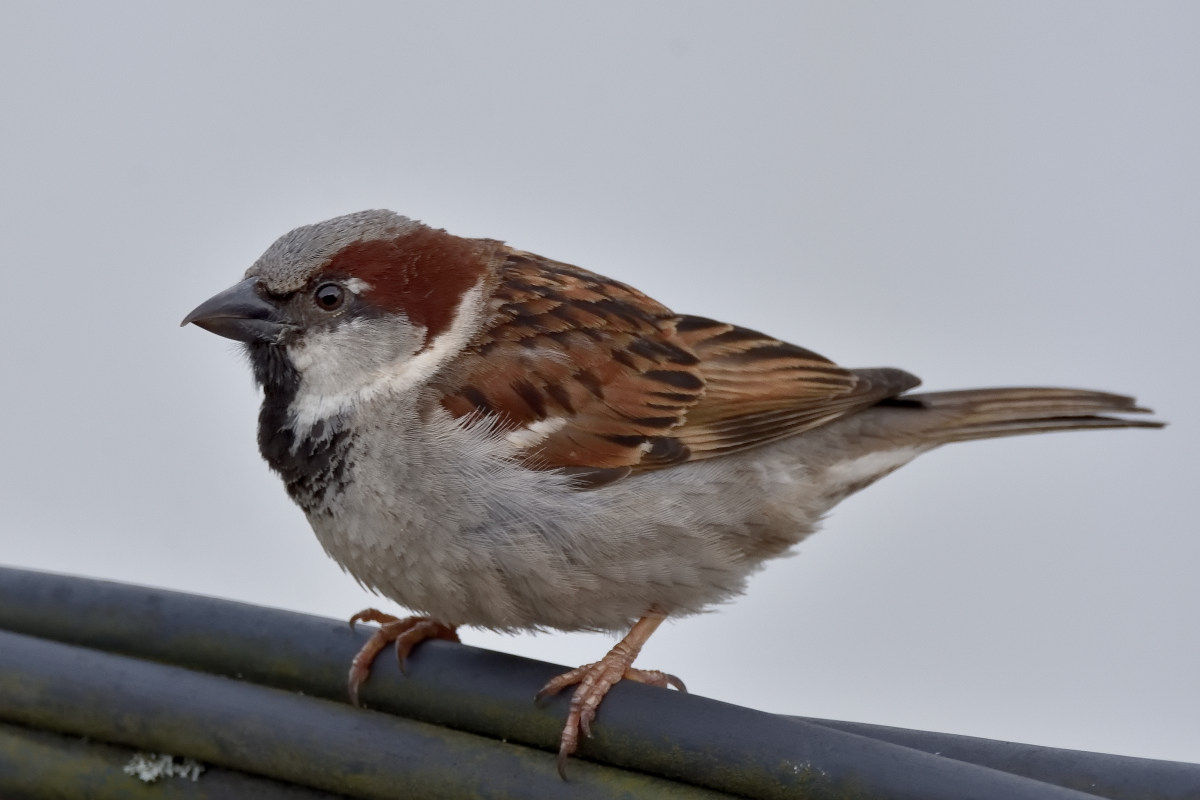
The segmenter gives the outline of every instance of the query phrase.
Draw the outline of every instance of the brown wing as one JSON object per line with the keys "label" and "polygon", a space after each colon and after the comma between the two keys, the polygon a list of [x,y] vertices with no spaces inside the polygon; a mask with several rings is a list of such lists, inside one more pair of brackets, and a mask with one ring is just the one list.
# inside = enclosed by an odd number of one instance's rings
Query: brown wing
{"label": "brown wing", "polygon": [[798,433],[912,387],[918,381],[900,370],[847,371],[817,354],[746,329],[697,317],[679,316],[633,288],[579,268],[511,250],[501,269],[489,324],[439,386],[444,407],[457,417],[480,412],[499,416],[533,467],[570,469],[597,483],[621,477],[631,470],[654,469],[682,461],[726,454]]}
{"label": "brown wing", "polygon": [[516,429],[530,427],[530,442],[538,438],[539,422],[546,435],[526,449],[532,464],[548,467],[626,468],[651,463],[669,463],[687,458],[669,433],[683,423],[686,412],[702,395],[704,387],[695,355],[672,341],[674,314],[633,288],[578,268],[512,250],[500,270],[491,321],[443,385],[443,405],[455,416],[481,411],[498,415]]}
{"label": "brown wing", "polygon": [[892,397],[919,384],[919,379],[906,372],[891,368],[852,370],[844,369],[816,353],[745,328],[698,317],[684,316],[676,324],[677,340],[698,356],[705,385],[704,397],[688,412],[685,424],[673,434],[690,450],[693,459],[722,455],[791,436]]}

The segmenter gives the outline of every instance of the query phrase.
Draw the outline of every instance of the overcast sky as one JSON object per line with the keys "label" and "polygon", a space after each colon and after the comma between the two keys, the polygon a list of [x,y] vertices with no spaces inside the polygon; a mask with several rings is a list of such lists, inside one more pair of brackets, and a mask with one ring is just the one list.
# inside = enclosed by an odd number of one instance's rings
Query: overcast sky
{"label": "overcast sky", "polygon": [[[263,249],[289,228],[360,209],[385,206],[461,235],[491,237],[633,283],[673,308],[759,328],[853,366],[903,366],[935,389],[1021,384],[1078,386],[1134,393],[1173,424],[1164,431],[1089,432],[956,445],[926,456],[837,508],[819,534],[757,576],[743,599],[660,629],[639,664],[678,673],[695,693],[762,709],[1161,758],[1200,761],[1200,538],[1197,534],[1197,301],[1200,297],[1200,4],[1189,2],[724,3],[3,3],[0,16],[0,217],[4,241],[0,363],[5,430],[0,467],[0,562],[214,595],[340,618],[377,603],[330,561],[255,450],[256,391],[235,345],[178,321],[199,302],[234,282]],[[573,665],[600,657],[613,639],[598,635],[501,636],[466,630],[465,642]]]}

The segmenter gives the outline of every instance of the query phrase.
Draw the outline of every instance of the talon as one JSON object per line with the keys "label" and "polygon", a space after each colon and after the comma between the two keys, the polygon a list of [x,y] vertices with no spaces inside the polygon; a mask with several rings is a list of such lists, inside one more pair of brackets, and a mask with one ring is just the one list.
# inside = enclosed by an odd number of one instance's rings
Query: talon
{"label": "talon", "polygon": [[594,720],[595,714],[594,710],[588,709],[580,714],[579,724],[579,728],[586,738],[592,738],[592,734],[590,726],[591,722]]}
{"label": "talon", "polygon": [[358,621],[377,622],[381,627],[372,634],[352,660],[348,677],[348,693],[350,701],[355,707],[359,706],[359,687],[369,676],[371,665],[380,652],[390,644],[395,643],[400,670],[407,675],[405,660],[417,644],[427,639],[436,638],[459,642],[455,626],[450,626],[427,617],[410,617],[401,619],[372,608],[361,611],[351,617],[349,623],[352,629]]}
{"label": "talon", "polygon": [[382,623],[399,621],[397,617],[385,614],[373,608],[368,608],[354,614],[348,621],[349,626],[352,630],[356,630],[356,624],[363,621],[378,622]]}
{"label": "talon", "polygon": [[594,662],[559,675],[547,682],[535,696],[535,703],[549,696],[553,696],[566,687],[580,682],[587,671],[595,667],[600,662]]}
{"label": "talon", "polygon": [[673,688],[686,694],[687,690],[682,680],[671,674],[656,670],[645,670],[630,668],[625,676],[627,680],[632,680],[664,688]]}
{"label": "talon", "polygon": [[577,685],[570,701],[568,715],[561,735],[557,761],[558,773],[566,781],[566,764],[569,757],[577,751],[580,733],[588,738],[592,737],[591,724],[595,718],[598,707],[611,688],[623,679],[667,688],[673,686],[682,691],[686,691],[682,682],[677,677],[660,671],[635,669],[631,665],[650,636],[663,621],[663,616],[647,615],[634,624],[628,635],[614,646],[601,660],[566,672],[548,681],[535,696],[535,702],[557,693],[567,686]]}

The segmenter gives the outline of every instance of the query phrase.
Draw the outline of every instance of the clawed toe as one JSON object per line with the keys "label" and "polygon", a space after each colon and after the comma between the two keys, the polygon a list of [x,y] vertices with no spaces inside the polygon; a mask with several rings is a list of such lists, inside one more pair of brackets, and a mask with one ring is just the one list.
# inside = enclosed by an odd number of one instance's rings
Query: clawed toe
{"label": "clawed toe", "polygon": [[672,688],[687,694],[687,689],[683,681],[675,675],[657,670],[643,670],[631,667],[625,671],[624,679],[664,688]]}
{"label": "clawed toe", "polygon": [[591,725],[601,702],[613,686],[622,680],[630,680],[666,688],[672,686],[682,691],[687,691],[678,677],[660,671],[635,669],[631,665],[645,642],[662,621],[662,616],[647,616],[638,621],[627,636],[620,642],[601,660],[566,672],[548,681],[536,695],[537,700],[556,694],[568,686],[577,685],[571,698],[567,718],[561,735],[557,761],[559,775],[566,780],[566,761],[578,748],[580,734],[591,738]]}
{"label": "clawed toe", "polygon": [[405,671],[406,659],[416,645],[428,639],[437,638],[455,642],[460,642],[456,628],[427,617],[416,617],[398,618],[373,609],[365,609],[352,616],[349,621],[350,627],[354,628],[357,622],[363,621],[380,623],[380,628],[372,634],[352,660],[348,677],[348,693],[352,705],[359,706],[359,687],[369,676],[371,665],[379,653],[390,644],[394,643],[401,672]]}
{"label": "clawed toe", "polygon": [[[647,615],[634,624],[629,633],[600,660],[566,672],[548,681],[535,696],[537,700],[556,694],[569,686],[576,686],[571,698],[567,717],[560,739],[557,761],[558,772],[565,781],[567,759],[577,751],[580,736],[590,737],[598,707],[613,686],[624,679],[666,688],[672,687],[686,692],[685,684],[676,677],[661,671],[636,669],[631,666],[645,642],[664,619],[658,615]],[[379,625],[352,660],[348,677],[348,692],[351,703],[359,706],[359,687],[368,679],[371,666],[378,654],[389,645],[394,644],[400,668],[404,672],[406,658],[419,643],[434,638],[460,642],[456,628],[428,617],[398,618],[374,609],[364,609],[349,619],[351,629],[359,622],[373,622]]]}

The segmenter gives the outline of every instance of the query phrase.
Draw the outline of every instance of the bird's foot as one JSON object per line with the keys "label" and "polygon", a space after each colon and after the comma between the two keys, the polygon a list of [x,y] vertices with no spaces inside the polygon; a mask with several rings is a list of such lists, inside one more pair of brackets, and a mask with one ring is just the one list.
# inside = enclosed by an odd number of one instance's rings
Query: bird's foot
{"label": "bird's foot", "polygon": [[381,624],[352,660],[348,678],[349,697],[354,706],[359,706],[359,686],[368,678],[371,665],[378,654],[390,644],[394,643],[401,671],[405,672],[405,660],[416,645],[426,640],[436,638],[460,643],[455,626],[450,626],[428,617],[414,617],[398,618],[371,608],[356,613],[349,620],[350,628],[354,628],[357,622],[373,622]]}
{"label": "bird's foot", "polygon": [[557,763],[560,776],[566,780],[565,767],[567,758],[577,750],[580,734],[591,737],[590,726],[595,717],[598,706],[613,686],[622,680],[630,680],[666,688],[672,686],[681,691],[686,691],[683,681],[674,676],[660,671],[636,669],[631,666],[645,642],[662,621],[662,617],[644,617],[635,624],[628,635],[599,661],[571,670],[552,679],[536,695],[537,700],[557,693],[568,686],[577,685],[570,702],[568,716],[561,736]]}

